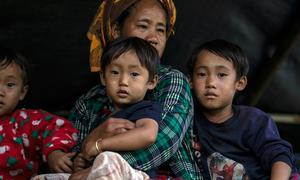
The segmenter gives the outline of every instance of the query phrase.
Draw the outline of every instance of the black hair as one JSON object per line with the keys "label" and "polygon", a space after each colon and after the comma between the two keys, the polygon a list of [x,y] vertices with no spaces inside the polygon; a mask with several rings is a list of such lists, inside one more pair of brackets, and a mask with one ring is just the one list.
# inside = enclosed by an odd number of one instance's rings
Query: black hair
{"label": "black hair", "polygon": [[233,43],[229,42],[225,40],[217,39],[218,40],[214,40],[206,42],[195,48],[192,53],[189,59],[188,58],[187,67],[188,73],[191,77],[192,76],[195,64],[197,60],[197,56],[199,55],[201,51],[205,50],[210,52],[227,60],[233,63],[237,76],[237,80],[243,76],[247,76],[247,74],[249,70],[249,66],[247,58],[245,54],[241,48],[237,45]]}
{"label": "black hair", "polygon": [[[127,18],[131,13],[133,9],[136,6],[134,5],[140,1],[138,1],[134,3],[122,12],[120,16],[116,19],[116,23],[120,26],[121,29],[123,27],[124,23]],[[166,19],[166,31],[167,33],[170,29],[170,18],[169,18],[170,16],[167,9],[165,7],[160,1],[158,1],[160,5],[163,9],[165,11]]]}
{"label": "black hair", "polygon": [[26,85],[28,84],[29,80],[29,66],[28,62],[25,57],[15,50],[11,48],[0,47],[0,69],[4,69],[11,64],[14,63],[18,66],[19,66],[22,72],[22,76],[23,84]]}
{"label": "black hair", "polygon": [[101,69],[104,73],[106,67],[114,60],[123,54],[130,51],[131,50],[135,52],[142,66],[146,68],[148,70],[149,74],[149,81],[152,80],[157,73],[160,60],[159,55],[156,49],[145,40],[142,39],[137,37],[129,37],[127,38],[121,38],[117,39],[111,43],[111,44],[104,48],[102,57],[101,58]]}

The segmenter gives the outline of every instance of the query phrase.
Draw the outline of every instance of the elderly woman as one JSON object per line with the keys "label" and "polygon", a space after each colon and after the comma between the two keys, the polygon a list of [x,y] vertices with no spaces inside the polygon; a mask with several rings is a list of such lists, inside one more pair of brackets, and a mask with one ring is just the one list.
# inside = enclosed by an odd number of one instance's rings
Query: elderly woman
{"label": "elderly woman", "polygon": [[[148,99],[160,102],[163,107],[162,124],[159,128],[157,139],[154,144],[145,149],[134,151],[118,152],[133,168],[144,171],[158,167],[164,163],[169,166],[174,176],[186,179],[201,179],[200,175],[192,155],[191,146],[191,130],[193,111],[193,104],[188,82],[185,76],[179,71],[167,66],[160,65],[159,72],[159,80],[156,88],[147,95]],[[146,40],[157,49],[161,58],[165,47],[167,39],[172,33],[176,17],[176,11],[172,0],[107,0],[102,2],[88,33],[88,36],[91,41],[91,50],[90,57],[91,71],[95,72],[100,71],[99,64],[99,60],[101,56],[103,47],[118,37],[127,37],[134,36],[142,38]],[[105,144],[105,138],[134,128],[134,124],[126,119],[117,119],[109,116],[115,111],[105,92],[104,86],[100,85],[96,85],[85,94],[78,99],[73,109],[69,118],[80,132],[79,137],[79,144],[77,150],[81,149],[81,153],[75,159],[74,167],[76,172],[72,177],[85,177],[91,171],[82,159],[91,159],[90,155],[87,153],[89,148],[95,148],[100,137],[102,140],[102,144]],[[116,151],[111,147],[104,147],[108,151]]]}

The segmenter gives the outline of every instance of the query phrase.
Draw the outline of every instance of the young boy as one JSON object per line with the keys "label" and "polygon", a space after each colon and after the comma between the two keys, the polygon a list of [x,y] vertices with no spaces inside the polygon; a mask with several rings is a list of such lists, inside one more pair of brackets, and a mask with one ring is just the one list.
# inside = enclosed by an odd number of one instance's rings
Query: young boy
{"label": "young boy", "polygon": [[214,40],[203,44],[194,50],[188,62],[188,69],[190,80],[190,84],[194,94],[195,101],[194,132],[198,141],[194,146],[199,167],[204,170],[207,179],[289,179],[294,165],[294,159],[291,145],[287,142],[281,139],[275,124],[270,116],[258,109],[253,107],[232,105],[233,99],[236,91],[242,91],[245,87],[247,83],[248,64],[247,59],[241,49],[236,45],[223,40]]}
{"label": "young boy", "polygon": [[[120,118],[129,120],[135,123],[135,128],[128,130],[123,129],[122,133],[109,137],[104,137],[100,135],[98,140],[93,144],[87,145],[87,148],[80,150],[86,159],[90,159],[95,156],[104,151],[126,151],[143,149],[155,142],[157,134],[159,121],[161,120],[162,108],[160,104],[152,101],[144,100],[147,91],[155,88],[158,79],[157,72],[159,61],[159,56],[155,48],[150,45],[147,41],[136,37],[130,37],[132,38],[121,39],[114,42],[104,50],[101,60],[101,66],[102,72],[100,75],[102,84],[105,85],[107,94],[112,103],[115,111],[113,112],[108,112],[112,118]],[[98,120],[104,122],[106,119],[104,114],[99,114]],[[152,171],[147,173],[151,176],[155,176]]]}
{"label": "young boy", "polygon": [[75,145],[77,137],[77,130],[73,128],[72,124],[61,117],[56,116],[42,110],[22,109],[15,109],[19,101],[25,97],[28,89],[28,65],[25,59],[18,53],[11,49],[0,47],[0,179],[28,179],[38,172],[40,166],[43,160],[48,163],[51,170],[58,172],[72,172],[72,163],[69,158],[75,154],[71,153],[66,153]]}

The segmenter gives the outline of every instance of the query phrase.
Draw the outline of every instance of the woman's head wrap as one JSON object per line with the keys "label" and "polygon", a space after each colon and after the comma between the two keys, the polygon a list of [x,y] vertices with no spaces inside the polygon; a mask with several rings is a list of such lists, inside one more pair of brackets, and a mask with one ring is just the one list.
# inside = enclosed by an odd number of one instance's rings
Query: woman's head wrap
{"label": "woman's head wrap", "polygon": [[[100,71],[100,60],[102,53],[103,49],[109,42],[113,40],[112,35],[112,26],[123,12],[128,8],[140,0],[103,0],[89,29],[87,35],[91,42],[90,53],[90,67],[92,72],[96,72]],[[173,28],[176,20],[176,9],[173,0],[158,0],[163,6],[167,13],[168,22],[167,33],[167,38],[174,32]]]}

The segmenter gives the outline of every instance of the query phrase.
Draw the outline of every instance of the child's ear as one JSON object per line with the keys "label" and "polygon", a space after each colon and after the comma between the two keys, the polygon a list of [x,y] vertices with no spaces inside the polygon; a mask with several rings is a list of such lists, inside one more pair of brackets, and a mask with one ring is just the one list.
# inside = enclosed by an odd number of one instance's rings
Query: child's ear
{"label": "child's ear", "polygon": [[29,87],[30,86],[26,85],[24,86],[23,86],[19,99],[19,100],[23,100],[25,97],[27,93]]}
{"label": "child's ear", "polygon": [[245,86],[246,88],[247,82],[247,77],[246,76],[242,76],[236,83],[236,89],[237,91],[241,91],[244,90]]}
{"label": "child's ear", "polygon": [[118,39],[116,38],[120,37],[121,31],[120,27],[118,23],[114,23],[116,24],[113,24],[112,29],[112,35],[113,39]]}
{"label": "child's ear", "polygon": [[148,82],[148,90],[152,90],[156,87],[158,80],[158,75],[155,75],[152,80]]}
{"label": "child's ear", "polygon": [[193,84],[192,79],[190,75],[187,75],[188,81],[189,81],[190,89],[193,89]]}
{"label": "child's ear", "polygon": [[101,71],[99,72],[101,84],[105,86],[104,73],[105,72]]}

